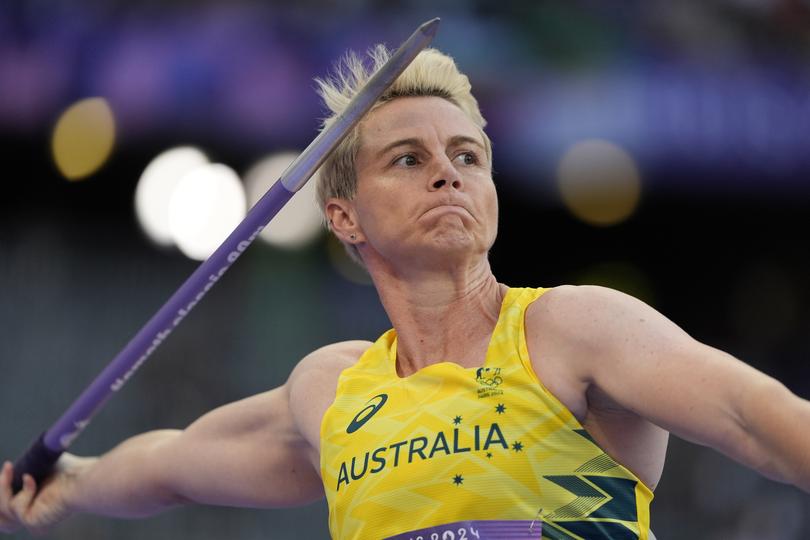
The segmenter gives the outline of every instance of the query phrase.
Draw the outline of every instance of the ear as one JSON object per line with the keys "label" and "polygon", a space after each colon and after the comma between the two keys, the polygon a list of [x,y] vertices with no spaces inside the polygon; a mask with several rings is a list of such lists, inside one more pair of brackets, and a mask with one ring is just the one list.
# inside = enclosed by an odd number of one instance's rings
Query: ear
{"label": "ear", "polygon": [[329,198],[325,205],[325,214],[329,222],[329,226],[337,238],[345,243],[356,244],[365,241],[364,236],[358,222],[356,213],[353,204],[345,199],[335,198]]}

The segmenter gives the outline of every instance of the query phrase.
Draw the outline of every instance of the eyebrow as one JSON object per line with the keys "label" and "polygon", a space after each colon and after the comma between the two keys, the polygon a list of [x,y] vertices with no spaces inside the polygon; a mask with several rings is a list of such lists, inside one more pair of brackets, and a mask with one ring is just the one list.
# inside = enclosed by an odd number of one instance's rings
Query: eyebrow
{"label": "eyebrow", "polygon": [[403,146],[418,146],[422,147],[424,146],[421,139],[415,138],[408,138],[404,139],[397,140],[387,145],[378,152],[377,151],[377,156],[380,157],[394,149]]}
{"label": "eyebrow", "polygon": [[[394,149],[404,146],[416,146],[424,148],[424,144],[422,140],[418,138],[406,138],[404,139],[397,140],[385,146],[377,153],[377,157],[382,156]],[[464,135],[455,135],[449,139],[448,146],[458,146],[464,144],[473,144],[485,151],[485,147],[481,142],[472,137]]]}

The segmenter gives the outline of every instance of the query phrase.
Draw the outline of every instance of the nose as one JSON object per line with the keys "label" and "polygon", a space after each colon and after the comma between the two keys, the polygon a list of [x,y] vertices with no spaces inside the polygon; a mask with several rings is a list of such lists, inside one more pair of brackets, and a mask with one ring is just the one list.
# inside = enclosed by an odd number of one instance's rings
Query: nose
{"label": "nose", "polygon": [[435,191],[443,188],[446,186],[450,186],[454,189],[458,190],[462,188],[462,178],[459,172],[453,165],[449,158],[442,157],[436,169],[430,176],[429,189]]}

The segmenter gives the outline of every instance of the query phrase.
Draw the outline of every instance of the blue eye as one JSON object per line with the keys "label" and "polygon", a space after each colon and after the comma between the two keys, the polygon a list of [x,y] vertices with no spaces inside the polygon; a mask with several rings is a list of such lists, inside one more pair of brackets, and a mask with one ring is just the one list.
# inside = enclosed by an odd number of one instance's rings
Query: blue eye
{"label": "blue eye", "polygon": [[395,165],[402,165],[406,167],[413,167],[418,164],[418,160],[413,154],[407,154],[397,159],[394,162]]}
{"label": "blue eye", "polygon": [[472,152],[464,152],[455,157],[456,159],[461,158],[464,165],[474,165],[478,163],[478,159],[476,154]]}

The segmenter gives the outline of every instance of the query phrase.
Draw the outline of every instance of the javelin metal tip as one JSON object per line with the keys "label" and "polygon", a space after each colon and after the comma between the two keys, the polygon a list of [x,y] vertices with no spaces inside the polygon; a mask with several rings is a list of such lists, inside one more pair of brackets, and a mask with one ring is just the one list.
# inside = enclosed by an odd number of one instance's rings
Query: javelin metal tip
{"label": "javelin metal tip", "polygon": [[423,34],[432,38],[436,35],[441,19],[437,17],[424,23],[420,26],[418,30]]}

